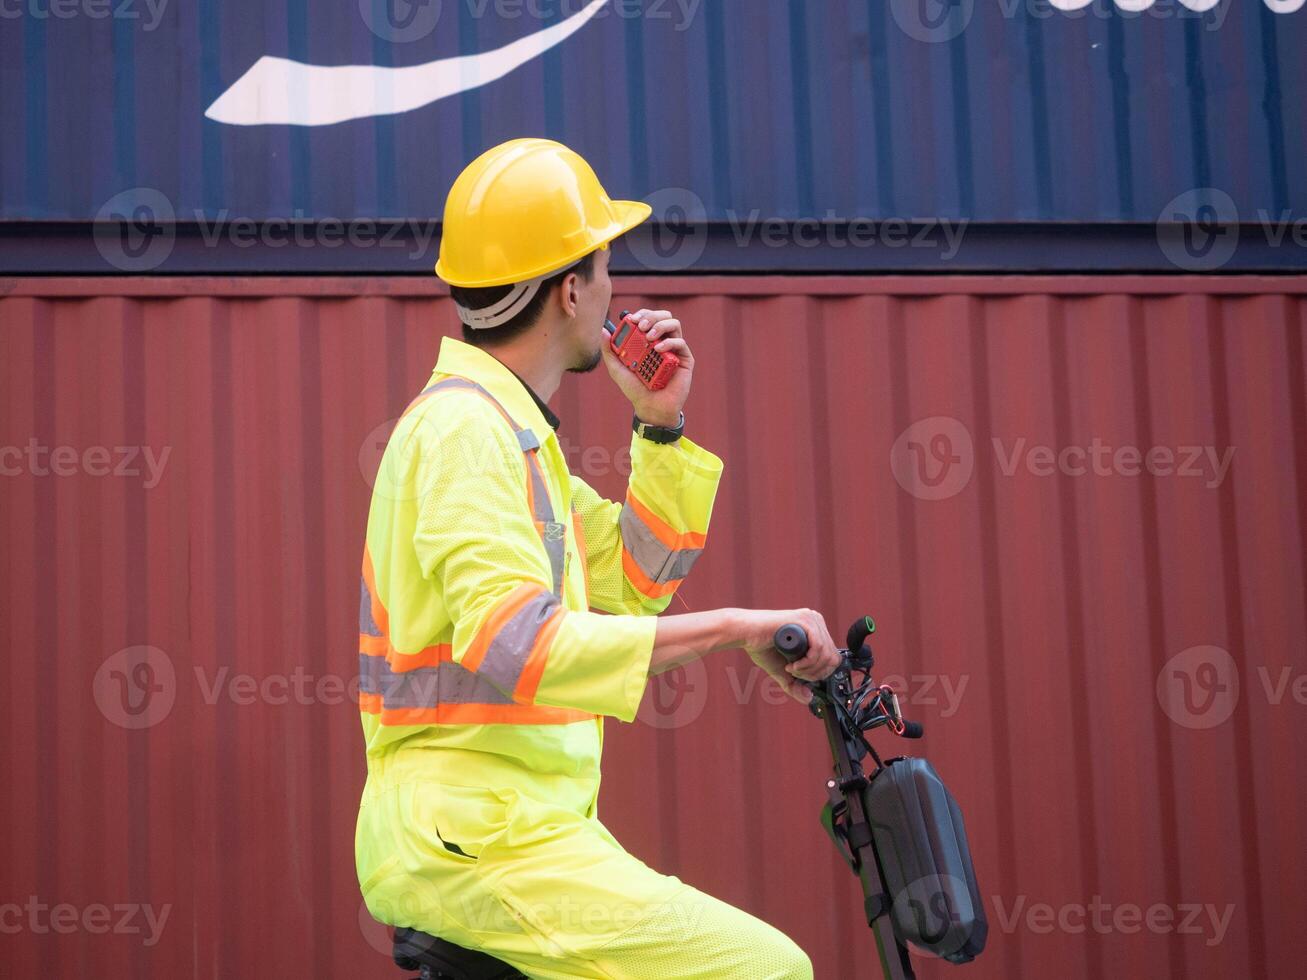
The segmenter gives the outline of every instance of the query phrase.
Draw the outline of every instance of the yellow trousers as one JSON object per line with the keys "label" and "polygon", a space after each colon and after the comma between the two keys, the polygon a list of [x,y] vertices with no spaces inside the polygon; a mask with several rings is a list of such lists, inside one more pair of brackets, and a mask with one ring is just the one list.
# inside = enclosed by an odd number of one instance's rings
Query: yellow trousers
{"label": "yellow trousers", "polygon": [[424,776],[419,759],[405,759],[403,751],[373,763],[361,805],[356,840],[358,873],[367,908],[379,922],[414,928],[500,958],[531,978],[603,978],[639,980],[812,980],[812,966],[801,948],[777,929],[668,875],[658,873],[625,851],[598,819],[509,790],[454,785]]}

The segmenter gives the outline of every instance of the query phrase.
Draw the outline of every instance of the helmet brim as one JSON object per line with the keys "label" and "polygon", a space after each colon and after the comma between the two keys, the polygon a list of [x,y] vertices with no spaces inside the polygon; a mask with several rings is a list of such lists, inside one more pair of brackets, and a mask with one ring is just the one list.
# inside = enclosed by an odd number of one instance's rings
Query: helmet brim
{"label": "helmet brim", "polygon": [[470,287],[490,287],[509,284],[550,275],[575,264],[587,255],[607,245],[646,220],[652,212],[651,206],[646,203],[637,201],[613,200],[611,204],[615,220],[562,261],[509,278],[500,277],[476,281],[451,281],[447,276],[442,262],[438,261],[435,268],[436,275],[451,285]]}

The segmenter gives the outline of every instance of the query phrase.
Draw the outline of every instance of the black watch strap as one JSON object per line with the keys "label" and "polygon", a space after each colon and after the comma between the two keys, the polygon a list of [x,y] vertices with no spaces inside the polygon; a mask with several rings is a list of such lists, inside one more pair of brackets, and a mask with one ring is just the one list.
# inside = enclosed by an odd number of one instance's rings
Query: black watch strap
{"label": "black watch strap", "polygon": [[683,435],[685,421],[683,411],[679,416],[678,424],[675,428],[654,425],[643,422],[637,416],[633,415],[632,429],[639,436],[659,444],[669,444],[675,442]]}

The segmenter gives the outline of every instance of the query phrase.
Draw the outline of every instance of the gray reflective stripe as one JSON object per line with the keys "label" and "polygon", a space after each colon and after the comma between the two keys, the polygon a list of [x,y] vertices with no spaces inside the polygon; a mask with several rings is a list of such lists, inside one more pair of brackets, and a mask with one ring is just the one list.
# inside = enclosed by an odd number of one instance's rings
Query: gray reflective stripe
{"label": "gray reflective stripe", "polygon": [[510,695],[516,688],[522,671],[541,628],[559,606],[559,598],[554,594],[542,592],[528,601],[494,636],[476,673],[487,679],[506,695]]}
{"label": "gray reflective stripe", "polygon": [[561,533],[556,540],[549,536],[550,528],[555,527],[561,530],[563,525],[555,523],[552,502],[549,496],[536,452],[540,447],[540,442],[532,429],[518,427],[499,402],[482,386],[468,379],[460,377],[451,377],[442,380],[424,390],[422,394],[426,395],[445,388],[462,388],[476,390],[498,407],[508,420],[523,451],[526,455],[534,502],[534,519],[538,524],[551,567],[554,594],[562,598],[565,544]]}
{"label": "gray reflective stripe", "polygon": [[554,595],[561,598],[563,585],[562,579],[565,557],[565,531],[563,523],[549,522],[544,525],[543,542],[550,561],[553,580],[553,591]]}
{"label": "gray reflective stripe", "polygon": [[670,549],[664,545],[629,505],[624,503],[619,520],[619,524],[623,546],[647,577],[657,585],[685,578],[703,549]]}
{"label": "gray reflective stripe", "polygon": [[475,704],[504,705],[511,704],[512,700],[487,679],[455,663],[442,663],[435,667],[424,667],[405,672],[393,672],[384,657],[360,653],[360,691],[369,694],[381,694],[385,709],[410,708],[435,708],[442,704]]}
{"label": "gray reflective stripe", "polygon": [[365,580],[361,575],[360,620],[360,633],[373,636],[381,636],[382,632],[374,620],[371,609],[371,595]]}
{"label": "gray reflective stripe", "polygon": [[544,481],[542,472],[535,454],[527,454],[535,504],[534,515],[551,567],[553,592],[558,598],[562,596],[565,553],[565,525],[554,520],[554,511]]}
{"label": "gray reflective stripe", "polygon": [[701,554],[703,549],[696,548],[694,549],[681,549],[673,551],[660,581],[672,581],[682,579],[687,575]]}

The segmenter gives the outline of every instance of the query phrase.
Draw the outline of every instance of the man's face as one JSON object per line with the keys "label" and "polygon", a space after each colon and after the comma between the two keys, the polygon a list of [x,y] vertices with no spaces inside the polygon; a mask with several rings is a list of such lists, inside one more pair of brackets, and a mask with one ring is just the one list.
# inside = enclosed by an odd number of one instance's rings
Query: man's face
{"label": "man's face", "polygon": [[612,294],[612,285],[608,272],[610,249],[606,248],[595,252],[593,276],[588,281],[578,276],[576,281],[577,301],[577,315],[572,322],[573,334],[571,341],[575,354],[572,365],[567,369],[571,372],[582,373],[594,370],[602,361],[601,344],[606,342],[603,325],[608,315]]}

